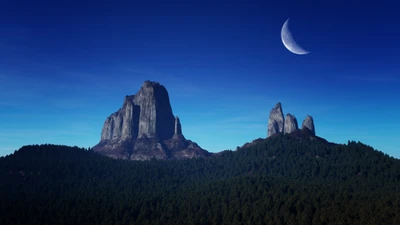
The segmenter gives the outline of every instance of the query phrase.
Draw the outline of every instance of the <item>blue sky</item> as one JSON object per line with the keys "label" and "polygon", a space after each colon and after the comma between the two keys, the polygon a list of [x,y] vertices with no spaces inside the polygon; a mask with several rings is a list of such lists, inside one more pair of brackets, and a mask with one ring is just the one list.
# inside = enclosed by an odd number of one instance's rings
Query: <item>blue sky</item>
{"label": "blue sky", "polygon": [[[364,2],[346,2],[262,1],[160,1],[111,1],[107,3],[99,1],[70,1],[63,3],[55,1],[1,1],[0,9],[0,155],[6,155],[26,144],[52,143],[89,147],[98,143],[105,118],[120,108],[125,95],[136,93],[145,79],[158,81],[168,89],[174,114],[180,116],[184,135],[206,149],[213,152],[235,148],[251,140],[266,136],[269,111],[278,102],[282,102],[284,114],[290,113],[296,116],[300,124],[308,113],[314,117],[317,135],[333,142],[345,143],[349,140],[361,141],[392,156],[400,158],[400,106],[399,99],[400,72],[399,61],[400,16],[396,10],[398,6],[394,1]],[[311,53],[307,55],[294,55],[285,49],[280,39],[281,26],[289,18],[293,36],[298,44]]]}

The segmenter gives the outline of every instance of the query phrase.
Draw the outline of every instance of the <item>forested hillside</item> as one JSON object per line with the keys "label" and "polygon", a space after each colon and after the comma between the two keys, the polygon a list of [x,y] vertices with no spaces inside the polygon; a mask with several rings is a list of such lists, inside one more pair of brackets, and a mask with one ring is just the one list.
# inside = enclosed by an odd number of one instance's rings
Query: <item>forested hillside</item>
{"label": "forested hillside", "polygon": [[301,137],[294,135],[277,135],[264,140],[260,140],[233,151],[228,151],[209,158],[171,161],[150,160],[145,162],[116,160],[99,155],[89,150],[73,147],[50,145],[25,146],[11,155],[0,158],[0,224],[213,224],[297,224],[301,225],[320,224],[349,224],[354,225],[383,224],[400,225],[400,161],[375,150],[361,143],[350,142],[346,145],[336,145],[319,138]]}

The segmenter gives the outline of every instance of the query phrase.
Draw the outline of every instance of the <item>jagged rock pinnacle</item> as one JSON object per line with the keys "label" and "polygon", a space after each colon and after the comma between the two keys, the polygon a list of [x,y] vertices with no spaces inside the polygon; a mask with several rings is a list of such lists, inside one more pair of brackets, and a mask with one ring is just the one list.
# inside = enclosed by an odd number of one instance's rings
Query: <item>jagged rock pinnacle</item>
{"label": "jagged rock pinnacle", "polygon": [[314,125],[314,121],[312,116],[307,115],[302,124],[302,129],[308,128],[311,132],[311,134],[315,136],[316,134]]}
{"label": "jagged rock pinnacle", "polygon": [[182,130],[180,120],[178,116],[176,116],[175,119],[175,132],[173,138],[184,138],[183,133],[182,135]]}
{"label": "jagged rock pinnacle", "polygon": [[289,134],[297,130],[298,128],[297,118],[289,113],[286,116],[284,126],[284,132],[285,134]]}
{"label": "jagged rock pinnacle", "polygon": [[143,84],[138,92],[134,95],[129,95],[125,97],[122,107],[116,112],[110,115],[104,123],[99,144],[93,147],[93,150],[102,154],[115,158],[119,158],[137,160],[148,160],[152,158],[163,159],[177,159],[209,156],[210,154],[195,143],[185,139],[182,133],[181,125],[178,117],[174,117],[170,103],[168,92],[164,86],[157,82],[154,82],[146,80]]}
{"label": "jagged rock pinnacle", "polygon": [[267,137],[269,137],[274,134],[283,132],[284,128],[284,117],[282,107],[280,102],[278,102],[272,110],[271,108],[268,124],[268,130]]}

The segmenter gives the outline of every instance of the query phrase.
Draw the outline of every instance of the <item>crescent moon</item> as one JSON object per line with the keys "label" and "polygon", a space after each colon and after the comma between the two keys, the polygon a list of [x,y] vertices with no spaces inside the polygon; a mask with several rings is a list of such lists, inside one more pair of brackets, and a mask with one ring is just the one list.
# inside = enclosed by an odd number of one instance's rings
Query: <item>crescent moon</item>
{"label": "crescent moon", "polygon": [[289,51],[295,54],[302,55],[308,54],[309,52],[305,50],[295,42],[289,29],[288,22],[289,24],[289,19],[287,19],[283,26],[281,30],[281,38],[284,45]]}

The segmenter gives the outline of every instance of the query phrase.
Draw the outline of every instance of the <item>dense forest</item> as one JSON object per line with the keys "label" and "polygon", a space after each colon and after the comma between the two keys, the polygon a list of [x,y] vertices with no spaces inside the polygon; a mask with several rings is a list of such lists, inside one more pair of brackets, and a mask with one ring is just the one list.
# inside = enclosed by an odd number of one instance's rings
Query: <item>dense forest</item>
{"label": "dense forest", "polygon": [[225,224],[229,225],[242,224],[276,224],[303,225],[318,224],[353,225],[400,224],[400,161],[361,143],[352,141],[345,145],[333,144],[319,138],[299,137],[292,135],[279,135],[266,139],[257,140],[234,151],[225,151],[209,158],[172,161],[151,160],[146,162],[117,160],[99,155],[90,150],[73,147],[54,145],[40,145],[24,146],[13,154],[0,158],[0,224],[41,224],[105,224]]}

